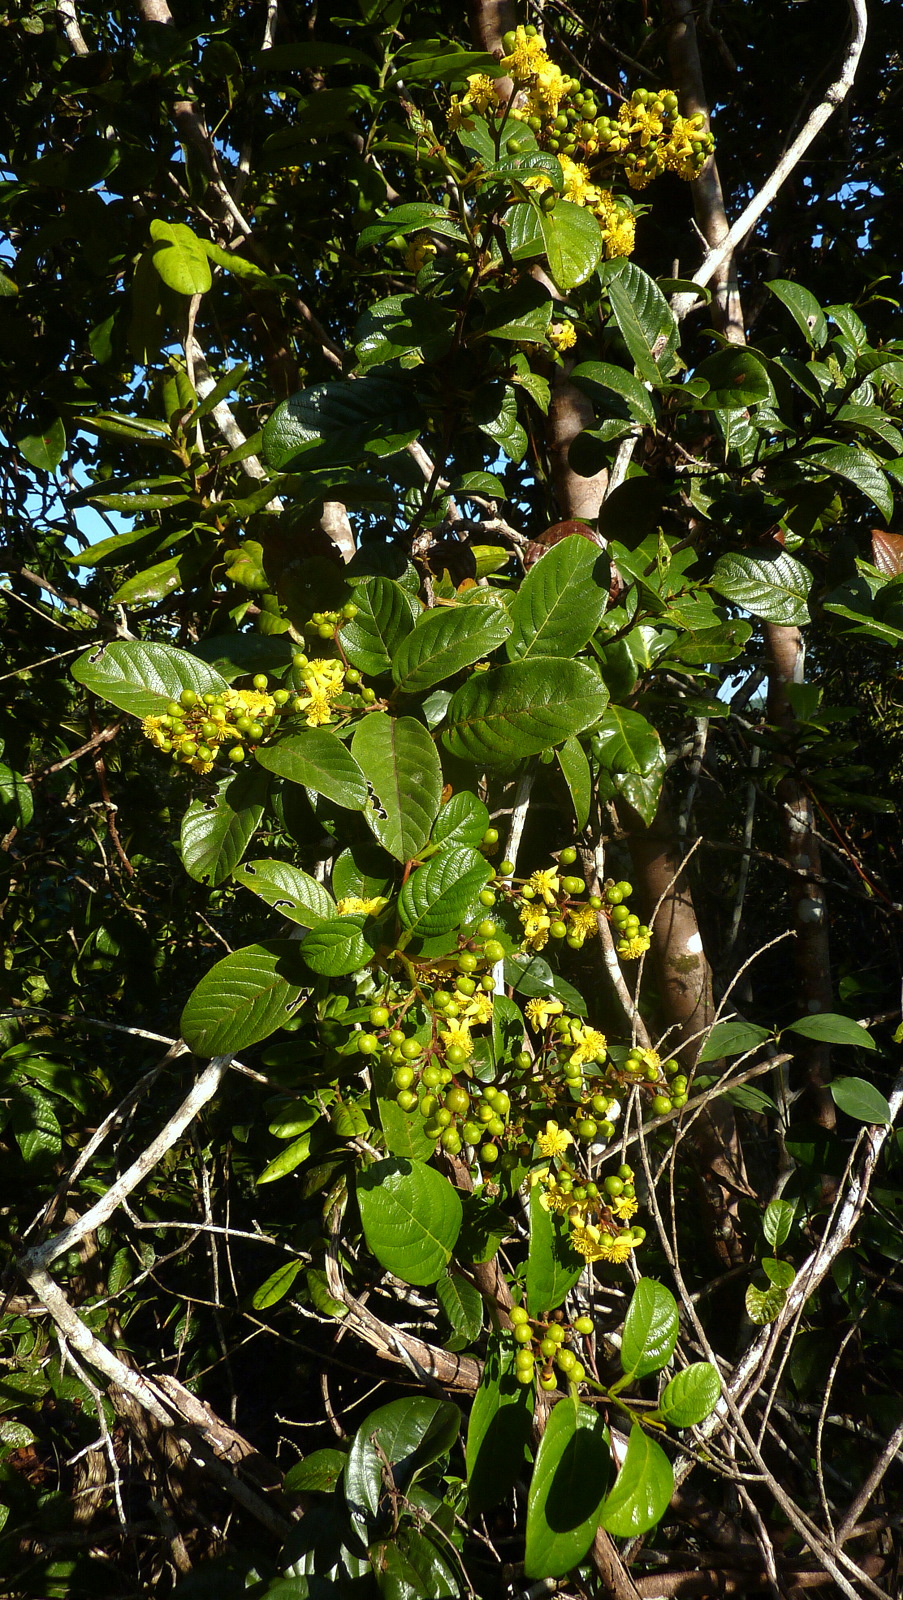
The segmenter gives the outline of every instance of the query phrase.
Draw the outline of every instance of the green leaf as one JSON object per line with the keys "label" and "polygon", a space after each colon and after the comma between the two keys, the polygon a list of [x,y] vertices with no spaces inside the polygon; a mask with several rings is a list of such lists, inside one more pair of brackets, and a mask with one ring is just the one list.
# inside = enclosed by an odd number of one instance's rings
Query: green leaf
{"label": "green leaf", "polygon": [[825,344],[827,337],[826,317],[814,295],[802,286],[792,281],[781,279],[773,279],[766,282],[766,288],[778,298],[790,312],[811,348],[819,348]]}
{"label": "green leaf", "polygon": [[874,460],[863,448],[850,445],[836,445],[829,449],[815,451],[807,450],[805,454],[797,458],[800,463],[819,468],[850,483],[873,501],[885,518],[890,520],[893,515],[894,497],[885,475],[879,468]]}
{"label": "green leaf", "polygon": [[207,293],[213,283],[208,257],[203,244],[186,224],[172,224],[156,219],[150,223],[150,234],[154,244],[152,257],[154,266],[160,278],[169,288],[187,296]]}
{"label": "green leaf", "polygon": [[181,850],[183,866],[191,878],[211,886],[222,884],[231,876],[261,822],[269,784],[268,776],[256,769],[250,768],[219,783],[214,795],[194,799],[189,806],[181,825]]}
{"label": "green leaf", "polygon": [[771,1283],[776,1287],[784,1291],[788,1290],[795,1278],[796,1274],[795,1269],[791,1263],[764,1256],[760,1263]]}
{"label": "green leaf", "polygon": [[615,1536],[629,1538],[647,1531],[659,1522],[667,1509],[674,1491],[674,1481],[671,1463],[659,1445],[634,1422],[631,1428],[626,1456],[612,1490],[604,1502],[601,1518],[602,1526]]}
{"label": "green leaf", "polygon": [[274,860],[257,860],[245,863],[234,871],[234,878],[287,918],[307,928],[336,916],[335,902],[332,897],[315,878],[288,863]]}
{"label": "green leaf", "polygon": [[383,1267],[411,1285],[434,1284],[447,1266],[461,1227],[463,1214],[460,1197],[447,1179],[425,1163],[390,1159],[377,1162],[356,1177],[357,1197],[367,1247]]}
{"label": "green leaf", "polygon": [[578,832],[585,828],[589,818],[592,796],[592,777],[588,759],[579,741],[571,735],[555,752],[564,778],[570,791],[575,813],[575,819]]}
{"label": "green leaf", "polygon": [[481,843],[484,834],[490,823],[489,811],[484,803],[468,790],[461,790],[451,796],[439,812],[432,830],[431,842],[435,844],[477,846]]}
{"label": "green leaf", "polygon": [[768,1243],[775,1249],[780,1248],[789,1235],[795,1216],[795,1205],[781,1199],[776,1199],[767,1205],[763,1219],[763,1233]]}
{"label": "green leaf", "polygon": [[572,202],[560,199],[550,213],[540,212],[539,222],[551,275],[559,289],[565,292],[585,282],[596,266],[603,252],[603,241],[600,226],[593,212]]}
{"label": "green leaf", "polygon": [[362,810],[367,802],[367,784],[364,775],[353,756],[335,734],[324,728],[312,728],[280,739],[277,743],[258,747],[255,759],[268,771],[324,795],[326,799],[350,810]]}
{"label": "green leaf", "polygon": [[677,1305],[669,1290],[653,1279],[642,1278],[636,1285],[623,1329],[621,1351],[621,1362],[625,1373],[637,1378],[641,1378],[659,1370],[669,1362],[675,1348],[679,1326]]}
{"label": "green leaf", "polygon": [[477,332],[473,337],[474,341],[488,336],[518,341],[543,343],[550,320],[554,304],[547,287],[526,276],[511,289],[487,289],[483,290],[484,316]]}
{"label": "green leaf", "polygon": [[264,455],[270,467],[277,471],[326,465],[357,465],[367,454],[388,455],[402,449],[416,437],[422,421],[419,407],[409,376],[369,373],[353,381],[340,379],[303,390],[275,408],[263,431]]}
{"label": "green leaf", "polygon": [[393,892],[394,877],[396,866],[390,857],[371,841],[363,841],[343,851],[336,858],[332,873],[332,890],[337,899],[352,897],[369,899],[387,896]]}
{"label": "green leaf", "polygon": [[756,554],[732,552],[719,558],[712,574],[711,582],[716,591],[759,618],[785,626],[799,626],[809,622],[807,599],[812,586],[812,577],[808,569],[783,550],[777,553],[767,552]]}
{"label": "green leaf", "polygon": [[396,651],[392,663],[393,678],[401,692],[416,693],[429,688],[491,653],[511,633],[511,623],[505,611],[499,607],[469,606],[435,608],[424,613]]}
{"label": "green leaf", "polygon": [[836,1105],[855,1120],[871,1124],[885,1125],[891,1122],[890,1106],[884,1095],[866,1080],[854,1077],[834,1079],[829,1086]]}
{"label": "green leaf", "polygon": [[678,1374],[667,1384],[659,1404],[659,1414],[664,1421],[678,1428],[685,1428],[698,1425],[713,1411],[721,1394],[721,1382],[717,1368],[712,1364],[704,1361],[692,1364]]}
{"label": "green leaf", "polygon": [[182,556],[178,555],[156,564],[136,574],[121,585],[111,597],[116,604],[132,604],[143,601],[158,600],[180,587],[182,580],[181,570]]}
{"label": "green leaf", "polygon": [[813,1014],[787,1025],[790,1031],[809,1039],[839,1045],[850,1045],[869,1050],[876,1050],[877,1046],[872,1036],[863,1025],[841,1014],[825,1012]]}
{"label": "green leaf", "polygon": [[712,1028],[706,1039],[698,1058],[700,1063],[743,1054],[754,1049],[772,1035],[770,1030],[748,1022],[743,1018],[735,1017],[718,1023]]}
{"label": "green leaf", "polygon": [[551,747],[593,725],[603,713],[609,697],[602,681],[589,666],[560,657],[519,661],[471,677],[454,695],[448,707],[443,742],[452,755],[485,766],[510,764]]}
{"label": "green leaf", "polygon": [[591,735],[591,749],[599,762],[611,770],[623,773],[649,773],[662,763],[663,748],[658,733],[641,714],[618,705],[610,705]]}
{"label": "green leaf", "polygon": [[210,969],[195,987],[181,1015],[181,1035],[190,1048],[201,1057],[238,1052],[269,1036],[294,1015],[302,990],[298,943],[287,940],[274,940],[233,951]]}
{"label": "green leaf", "polygon": [[472,1405],[466,1441],[466,1463],[469,1501],[472,1512],[485,1512],[503,1500],[521,1474],[532,1427],[533,1387],[521,1385],[515,1377],[514,1350],[509,1340],[502,1340],[497,1334],[490,1337],[481,1380]]}
{"label": "green leaf", "polygon": [[543,1208],[540,1202],[542,1188],[536,1184],[529,1193],[529,1243],[526,1280],[526,1297],[531,1316],[540,1317],[559,1306],[585,1269],[586,1261],[570,1245],[569,1232],[558,1215]]}
{"label": "green leaf", "polygon": [[744,410],[755,405],[766,403],[772,398],[772,387],[767,370],[759,357],[750,349],[733,346],[717,351],[705,360],[695,369],[694,378],[708,383],[709,391],[705,396],[705,404],[716,410]]}
{"label": "green leaf", "polygon": [[304,960],[312,970],[322,975],[332,977],[359,971],[371,961],[377,947],[375,927],[372,919],[360,913],[320,921],[306,937],[300,947]]}
{"label": "green leaf", "polygon": [[625,407],[635,420],[654,426],[656,415],[652,397],[643,383],[624,367],[601,362],[592,361],[582,363],[575,367],[571,374],[571,381],[584,390],[596,401],[601,397],[606,410],[612,408],[612,397],[616,397],[620,404],[615,407],[621,413]]}
{"label": "green leaf", "polygon": [[290,1291],[304,1264],[302,1260],[292,1260],[283,1264],[260,1285],[252,1297],[252,1306],[257,1310],[264,1310],[282,1300]]}
{"label": "green leaf", "polygon": [[438,1281],[436,1292],[439,1303],[455,1333],[459,1338],[470,1344],[479,1337],[483,1323],[483,1303],[479,1290],[468,1280],[453,1272]]}
{"label": "green leaf", "polygon": [[433,857],[410,876],[402,888],[398,901],[398,915],[402,925],[419,938],[431,938],[447,932],[466,921],[479,893],[485,886],[491,869],[484,856],[468,846],[452,846]]}
{"label": "green leaf", "polygon": [[747,1288],[745,1296],[745,1308],[750,1321],[759,1326],[763,1326],[775,1320],[786,1303],[786,1290],[772,1285],[766,1291],[751,1283]]}
{"label": "green leaf", "polygon": [[358,614],[352,621],[344,623],[340,631],[341,646],[352,665],[372,677],[389,671],[394,655],[414,626],[414,614],[411,601],[401,586],[389,578],[373,576],[358,584],[354,591]]}
{"label": "green leaf", "polygon": [[51,472],[56,470],[66,450],[67,438],[65,426],[61,418],[54,417],[41,426],[28,423],[14,433],[13,440],[28,464],[37,470]]}
{"label": "green leaf", "polygon": [[32,1084],[19,1082],[16,1087],[10,1118],[11,1126],[24,1162],[29,1165],[34,1162],[43,1163],[47,1158],[58,1155],[62,1148],[61,1130],[52,1102],[42,1091]]}
{"label": "green leaf", "polygon": [[190,687],[199,695],[222,692],[228,687],[224,679],[209,666],[188,653],[166,645],[119,640],[95,648],[78,658],[71,670],[74,678],[86,688],[124,711],[141,718],[164,714],[169,701],[178,701],[183,690]]}
{"label": "green leaf", "polygon": [[12,826],[23,830],[32,819],[34,812],[34,803],[31,787],[22,776],[0,762],[0,827],[5,834]]}
{"label": "green leaf", "polygon": [[356,1433],[345,1464],[344,1483],[345,1500],[355,1522],[366,1522],[377,1516],[382,1498],[394,1489],[403,1493],[408,1490],[419,1472],[448,1453],[456,1440],[462,1415],[454,1403],[421,1396],[411,1398],[394,1401],[370,1413]]}
{"label": "green leaf", "polygon": [[518,993],[528,997],[551,995],[561,1000],[566,1009],[574,1015],[586,1017],[586,1003],[579,991],[551,970],[547,962],[541,957],[530,952],[523,952],[506,958],[504,965],[504,978]]}
{"label": "green leaf", "polygon": [[608,280],[607,287],[615,319],[629,351],[642,378],[655,386],[661,385],[670,367],[672,355],[677,343],[677,325],[669,306],[654,280],[631,261],[617,263],[618,269]]}
{"label": "green leaf", "polygon": [[295,646],[284,638],[254,634],[233,633],[210,636],[192,647],[192,653],[209,664],[230,684],[236,677],[259,672],[269,672],[287,667]]}
{"label": "green leaf", "polygon": [[384,217],[365,228],[359,236],[358,244],[362,249],[372,244],[378,244],[397,235],[408,236],[413,233],[426,231],[458,240],[466,239],[460,225],[450,213],[439,206],[425,203],[412,203],[396,207],[386,213]]}
{"label": "green leaf", "polygon": [[291,1494],[304,1495],[310,1493],[331,1493],[341,1477],[345,1467],[346,1453],[337,1449],[326,1448],[312,1452],[289,1468],[283,1480],[283,1490]]}
{"label": "green leaf", "polygon": [[383,712],[372,712],[358,724],[352,742],[352,753],[370,787],[371,796],[364,813],[370,827],[380,844],[399,861],[406,862],[413,858],[428,840],[431,828],[439,810],[442,787],[442,775],[438,754],[429,733],[423,724],[410,717],[394,718]]}
{"label": "green leaf", "polygon": [[606,1442],[603,1417],[569,1399],[556,1403],[546,1422],[533,1470],[528,1497],[524,1565],[525,1576],[533,1579],[562,1577],[584,1560],[598,1528],[611,1470],[611,1456]]}
{"label": "green leaf", "polygon": [[607,606],[610,580],[610,562],[594,541],[575,533],[559,541],[532,568],[520,588],[511,607],[511,634],[506,647],[511,660],[533,657],[572,657],[583,647],[597,628]]}

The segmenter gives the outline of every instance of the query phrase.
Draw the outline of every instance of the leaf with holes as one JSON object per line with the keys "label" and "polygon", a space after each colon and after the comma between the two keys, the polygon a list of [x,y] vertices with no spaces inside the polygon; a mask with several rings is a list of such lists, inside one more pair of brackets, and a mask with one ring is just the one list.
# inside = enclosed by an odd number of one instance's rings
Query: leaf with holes
{"label": "leaf with holes", "polygon": [[425,612],[397,650],[392,663],[392,674],[399,689],[406,693],[421,692],[488,655],[504,641],[511,632],[511,624],[505,611],[499,607],[460,606],[453,608],[442,607]]}
{"label": "leaf with holes", "polygon": [[71,670],[74,678],[90,691],[124,711],[141,718],[164,715],[169,701],[178,701],[183,690],[192,689],[200,696],[207,693],[220,694],[228,688],[225,680],[209,666],[186,652],[161,644],[117,640],[87,652],[76,661]]}
{"label": "leaf with holes", "polygon": [[506,646],[508,657],[513,660],[531,657],[572,657],[585,645],[598,626],[607,606],[610,580],[610,561],[594,541],[578,534],[572,534],[559,541],[533,566],[517,593],[511,608],[511,634]]}
{"label": "leaf with holes", "polygon": [[194,989],[181,1015],[181,1035],[190,1048],[201,1057],[237,1052],[268,1037],[294,1015],[303,988],[303,975],[296,941],[276,940],[244,947],[229,954],[206,973]]}
{"label": "leaf with holes", "polygon": [[241,859],[262,818],[269,785],[269,776],[257,768],[250,768],[223,781],[218,787],[214,796],[200,796],[192,801],[183,819],[181,829],[181,854],[186,873],[197,881],[215,887],[228,879]]}
{"label": "leaf with holes", "polygon": [[367,1247],[383,1267],[411,1285],[434,1284],[447,1267],[464,1218],[460,1196],[446,1178],[423,1162],[388,1159],[377,1162],[357,1175],[357,1198]]}
{"label": "leaf with holes", "polygon": [[453,756],[488,766],[506,766],[550,748],[596,723],[608,704],[608,691],[595,671],[583,663],[556,657],[519,661],[473,676],[456,692],[448,706],[442,741]]}
{"label": "leaf with holes", "polygon": [[405,862],[413,858],[427,841],[439,810],[442,788],[442,775],[438,755],[429,733],[422,723],[410,717],[394,718],[383,712],[372,712],[358,724],[352,743],[352,754],[370,788],[371,798],[365,809],[365,817],[378,842],[399,861]]}
{"label": "leaf with holes", "polygon": [[289,863],[272,860],[256,860],[242,864],[233,874],[234,878],[287,918],[308,928],[336,916],[335,901],[317,880]]}

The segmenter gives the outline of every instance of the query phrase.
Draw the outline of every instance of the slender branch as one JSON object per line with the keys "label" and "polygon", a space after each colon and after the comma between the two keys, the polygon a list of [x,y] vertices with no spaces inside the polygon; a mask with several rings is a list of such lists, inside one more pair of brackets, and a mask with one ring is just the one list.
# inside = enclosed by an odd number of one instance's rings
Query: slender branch
{"label": "slender branch", "polygon": [[837,1545],[842,1545],[852,1536],[854,1528],[864,1510],[877,1491],[885,1475],[903,1444],[903,1421],[901,1421],[888,1440],[861,1489],[850,1505],[837,1531]]}
{"label": "slender branch", "polygon": [[87,56],[90,52],[82,33],[73,0],[59,0],[56,9],[56,14],[71,48],[74,54],[81,57]]}

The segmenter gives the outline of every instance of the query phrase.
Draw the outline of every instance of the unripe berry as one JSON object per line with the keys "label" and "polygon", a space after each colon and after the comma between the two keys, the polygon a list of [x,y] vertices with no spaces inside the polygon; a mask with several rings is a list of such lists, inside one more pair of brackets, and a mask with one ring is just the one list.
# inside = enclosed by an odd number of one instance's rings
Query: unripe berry
{"label": "unripe berry", "polygon": [[586,1315],[576,1318],[573,1324],[575,1331],[584,1336],[590,1336],[594,1330],[594,1325],[592,1319]]}
{"label": "unripe berry", "polygon": [[571,865],[576,861],[577,853],[575,847],[568,847],[559,852],[559,861],[561,865]]}
{"label": "unripe berry", "polygon": [[399,1091],[396,1097],[396,1102],[403,1111],[408,1112],[414,1110],[417,1105],[417,1095],[410,1089],[404,1089]]}
{"label": "unripe berry", "polygon": [[460,971],[467,974],[471,973],[478,967],[478,960],[475,954],[470,951],[465,950],[459,953],[457,963]]}
{"label": "unripe berry", "polygon": [[486,939],[492,938],[497,929],[497,925],[494,920],[486,918],[478,925],[477,932],[479,937]]}
{"label": "unripe berry", "polygon": [[394,1046],[400,1046],[405,1042],[406,1036],[402,1030],[398,1028],[393,1028],[389,1034],[389,1042]]}
{"label": "unripe berry", "polygon": [[422,1076],[422,1083],[428,1089],[435,1089],[441,1084],[442,1078],[441,1070],[435,1064],[430,1064],[424,1070]]}
{"label": "unripe berry", "polygon": [[268,685],[268,681],[266,675],[262,674],[258,674],[253,677],[252,682],[254,689],[262,692],[266,690]]}
{"label": "unripe berry", "polygon": [[480,1125],[472,1121],[469,1121],[462,1126],[461,1131],[463,1140],[469,1145],[476,1146],[483,1136],[483,1131]]}
{"label": "unripe berry", "polygon": [[531,1343],[533,1338],[532,1331],[528,1324],[515,1324],[512,1330],[514,1340],[518,1343],[525,1345]]}
{"label": "unripe berry", "polygon": [[662,1116],[668,1114],[673,1108],[673,1103],[671,1099],[662,1095],[658,1095],[653,1098],[651,1109],[655,1116]]}
{"label": "unripe berry", "polygon": [[393,1072],[392,1076],[394,1085],[399,1089],[409,1089],[414,1081],[414,1070],[409,1066],[398,1066]]}
{"label": "unripe berry", "polygon": [[402,1055],[405,1059],[410,1061],[418,1058],[423,1053],[423,1046],[418,1040],[411,1038],[406,1038],[400,1047]]}
{"label": "unripe berry", "polygon": [[387,1008],[383,1006],[373,1006],[369,1013],[369,1022],[375,1027],[385,1027],[388,1023],[390,1018],[390,1014]]}
{"label": "unripe berry", "polygon": [[490,827],[485,830],[481,843],[485,847],[491,847],[497,844],[499,839],[499,834],[497,829]]}
{"label": "unripe berry", "polygon": [[485,959],[493,963],[495,963],[503,959],[505,955],[504,947],[498,940],[490,939],[484,944],[483,951]]}
{"label": "unripe berry", "polygon": [[499,876],[507,876],[513,873],[515,864],[511,861],[506,859],[499,864],[498,870]]}
{"label": "unripe berry", "polygon": [[557,1386],[557,1381],[553,1372],[550,1372],[541,1374],[539,1381],[540,1388],[547,1392],[554,1390]]}
{"label": "unripe berry", "polygon": [[460,1066],[464,1064],[468,1058],[466,1050],[461,1045],[450,1045],[446,1051],[446,1060],[453,1066]]}
{"label": "unripe berry", "polygon": [[518,1305],[513,1305],[509,1311],[509,1318],[513,1326],[526,1324],[529,1320],[529,1316],[525,1307]]}
{"label": "unripe berry", "polygon": [[496,895],[491,889],[485,889],[480,892],[479,901],[483,906],[488,908],[494,906],[496,902]]}
{"label": "unripe berry", "polygon": [[447,1091],[444,1102],[446,1108],[455,1115],[462,1115],[470,1109],[470,1096],[464,1088],[459,1086],[453,1086]]}
{"label": "unripe berry", "polygon": [[357,1048],[359,1053],[363,1055],[370,1055],[376,1052],[379,1047],[379,1042],[377,1038],[374,1034],[366,1033],[360,1033],[357,1037]]}
{"label": "unripe berry", "polygon": [[230,748],[227,753],[229,760],[236,764],[242,763],[246,758],[246,753],[241,745],[235,745]]}
{"label": "unripe berry", "polygon": [[498,1160],[500,1152],[497,1146],[492,1144],[484,1144],[480,1149],[480,1158],[483,1163],[487,1165],[492,1165]]}

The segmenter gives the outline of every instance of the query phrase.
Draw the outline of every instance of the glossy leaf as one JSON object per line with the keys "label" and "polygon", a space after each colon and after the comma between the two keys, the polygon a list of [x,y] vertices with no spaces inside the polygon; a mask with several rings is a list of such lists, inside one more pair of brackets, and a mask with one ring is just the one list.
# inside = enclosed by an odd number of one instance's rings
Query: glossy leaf
{"label": "glossy leaf", "polygon": [[452,1272],[446,1277],[439,1280],[436,1290],[438,1301],[456,1335],[469,1344],[478,1338],[483,1324],[483,1301],[478,1289],[466,1278]]}
{"label": "glossy leaf", "polygon": [[198,1056],[211,1056],[238,1052],[272,1034],[293,1016],[304,985],[298,944],[288,940],[275,940],[238,949],[215,964],[196,985],[183,1011],[180,1024],[182,1037]]}
{"label": "glossy leaf", "polygon": [[712,573],[711,582],[716,591],[761,619],[785,626],[800,626],[810,621],[807,601],[813,578],[807,568],[784,550],[777,553],[765,552],[754,554],[732,552],[719,558]]}
{"label": "glossy leaf", "polygon": [[634,419],[651,425],[655,424],[655,410],[652,397],[644,384],[625,368],[603,362],[589,361],[577,365],[571,374],[571,379],[579,388],[583,389],[595,400],[601,399],[603,406],[611,408],[612,396],[616,396]]}
{"label": "glossy leaf", "polygon": [[489,1342],[480,1383],[471,1408],[466,1444],[466,1464],[469,1502],[473,1512],[485,1512],[503,1500],[520,1476],[532,1427],[533,1387],[521,1385],[515,1377],[513,1348],[509,1340],[493,1335]]}
{"label": "glossy leaf", "polygon": [[267,775],[258,769],[251,768],[220,783],[214,795],[200,796],[192,800],[183,819],[181,829],[181,855],[186,872],[197,881],[214,886],[227,881],[240,861],[262,818],[269,782]]}
{"label": "glossy leaf", "polygon": [[769,1257],[763,1257],[760,1263],[772,1285],[786,1292],[792,1284],[796,1275],[795,1269],[791,1263]]}
{"label": "glossy leaf", "polygon": [[614,1485],[602,1508],[601,1523],[607,1531],[619,1537],[632,1537],[648,1531],[659,1522],[667,1509],[674,1491],[673,1469],[661,1446],[637,1424],[632,1424],[627,1453]]}
{"label": "glossy leaf", "polygon": [[16,431],[13,441],[29,465],[40,471],[54,472],[65,454],[67,439],[65,424],[60,417],[53,417],[42,427],[28,423]]}
{"label": "glossy leaf", "polygon": [[350,664],[369,675],[376,676],[389,671],[394,654],[414,626],[414,613],[408,596],[399,584],[385,577],[373,576],[356,585],[353,598],[359,612],[351,621],[344,623],[340,631],[341,644]]}
{"label": "glossy leaf", "polygon": [[786,1290],[773,1285],[764,1290],[754,1284],[750,1284],[747,1288],[745,1296],[745,1306],[748,1317],[756,1326],[764,1326],[775,1320],[780,1314],[786,1302]]}
{"label": "glossy leaf", "polygon": [[876,1088],[865,1080],[853,1077],[833,1080],[830,1085],[832,1097],[840,1110],[860,1122],[878,1125],[887,1125],[891,1120],[890,1106],[885,1096]]}
{"label": "glossy leaf", "polygon": [[524,1564],[525,1576],[536,1579],[562,1577],[583,1561],[597,1531],[610,1475],[611,1460],[602,1417],[591,1409],[569,1399],[558,1402],[549,1414],[534,1465],[528,1496]]}
{"label": "glossy leaf", "polygon": [[889,520],[893,515],[894,497],[887,478],[870,455],[860,447],[839,444],[830,448],[814,451],[810,449],[802,459],[807,463],[842,479],[856,487],[874,503],[885,518]]}
{"label": "glossy leaf", "polygon": [[234,873],[235,879],[288,919],[305,927],[312,927],[337,915],[334,899],[316,879],[287,862],[272,860],[256,860],[242,864]]}
{"label": "glossy leaf", "polygon": [[284,1263],[261,1284],[252,1297],[252,1306],[257,1310],[264,1310],[284,1299],[291,1289],[304,1264],[302,1260],[295,1259]]}
{"label": "glossy leaf", "polygon": [[754,1049],[770,1036],[770,1031],[739,1017],[734,1017],[715,1024],[706,1038],[698,1059],[700,1063],[743,1054]]}
{"label": "glossy leaf", "polygon": [[662,746],[660,736],[643,715],[618,705],[610,705],[591,735],[591,750],[601,764],[615,771],[625,773],[645,773],[651,771],[662,762]]}
{"label": "glossy leaf", "polygon": [[344,1469],[344,1492],[348,1508],[355,1520],[365,1522],[377,1516],[382,1498],[395,1488],[403,1492],[410,1487],[418,1471],[448,1453],[456,1440],[462,1414],[454,1403],[423,1396],[397,1400],[376,1409],[365,1419],[352,1440]]}
{"label": "glossy leaf", "polygon": [[312,728],[283,738],[275,743],[258,747],[256,754],[257,762],[267,770],[294,783],[301,784],[339,805],[351,810],[362,810],[367,802],[367,782],[356,760],[335,734],[324,728]]}
{"label": "glossy leaf", "polygon": [[150,225],[150,233],[153,244],[152,258],[154,267],[162,280],[168,287],[186,296],[205,294],[212,286],[212,276],[208,256],[201,241],[187,225],[154,219]]}
{"label": "glossy leaf", "polygon": [[454,694],[448,708],[442,740],[452,755],[487,766],[507,765],[549,748],[595,723],[604,711],[609,696],[601,680],[592,669],[582,663],[557,658],[523,660],[474,676]]}
{"label": "glossy leaf", "polygon": [[877,1046],[872,1036],[863,1025],[841,1014],[822,1012],[804,1017],[788,1025],[789,1030],[805,1038],[838,1045],[850,1045],[872,1051],[876,1050]]}
{"label": "glossy leaf", "polygon": [[489,812],[484,803],[468,790],[459,790],[445,802],[437,817],[432,832],[431,840],[434,844],[478,846],[490,822]]}
{"label": "glossy leaf", "polygon": [[225,680],[209,666],[186,652],[161,644],[117,640],[87,652],[76,661],[71,670],[74,678],[92,692],[122,710],[141,718],[164,714],[168,703],[179,698],[184,689],[192,689],[199,695],[223,692],[227,687]]}
{"label": "glossy leaf", "polygon": [[658,1371],[671,1360],[678,1334],[678,1314],[677,1305],[669,1290],[653,1279],[641,1278],[635,1287],[622,1333],[621,1360],[624,1372],[638,1378]]}
{"label": "glossy leaf", "polygon": [[826,317],[814,295],[800,284],[786,279],[771,279],[766,282],[766,288],[782,302],[791,314],[812,349],[819,348],[825,344],[827,337]]}
{"label": "glossy leaf", "polygon": [[427,938],[445,933],[465,922],[489,876],[490,868],[484,856],[467,846],[453,846],[440,852],[407,878],[398,899],[398,916],[403,926],[418,937]]}
{"label": "glossy leaf", "polygon": [[565,292],[585,282],[599,261],[603,251],[602,235],[597,220],[590,210],[567,200],[560,200],[551,212],[541,212],[539,220],[547,259],[552,277],[559,289]]}
{"label": "glossy leaf", "polygon": [[573,656],[584,646],[598,626],[607,605],[610,579],[610,562],[593,540],[574,533],[557,543],[531,568],[511,606],[511,634],[506,647],[509,658]]}
{"label": "glossy leaf", "polygon": [[717,1369],[713,1364],[704,1361],[692,1364],[677,1374],[667,1385],[659,1403],[659,1414],[664,1421],[677,1428],[685,1428],[697,1425],[713,1412],[721,1393],[721,1380]]}
{"label": "glossy leaf", "polygon": [[340,976],[359,971],[373,959],[377,945],[377,937],[373,920],[360,912],[320,921],[306,937],[300,947],[305,963],[316,973],[329,977]]}
{"label": "glossy leaf", "polygon": [[789,1235],[795,1216],[795,1205],[781,1199],[777,1199],[770,1202],[766,1208],[763,1219],[763,1233],[768,1243],[774,1248],[780,1248]]}
{"label": "glossy leaf", "polygon": [[744,410],[752,406],[768,402],[772,395],[772,389],[767,370],[759,357],[751,349],[733,347],[717,351],[706,359],[695,369],[694,377],[710,386],[704,403],[718,410]]}
{"label": "glossy leaf", "polygon": [[511,623],[503,608],[463,606],[454,608],[438,608],[424,613],[396,651],[392,663],[392,676],[401,691],[408,693],[421,692],[488,655],[504,641],[511,632]]}
{"label": "glossy leaf", "polygon": [[286,1493],[302,1495],[310,1493],[331,1493],[341,1477],[346,1464],[346,1452],[337,1449],[325,1448],[313,1452],[293,1464],[285,1474],[282,1487]]}
{"label": "glossy leaf", "polygon": [[526,1279],[526,1298],[531,1317],[539,1317],[557,1308],[585,1270],[586,1260],[574,1250],[569,1241],[569,1230],[557,1214],[544,1209],[540,1202],[542,1193],[541,1186],[537,1185],[530,1190],[529,1205],[529,1244]]}
{"label": "glossy leaf", "polygon": [[446,1178],[423,1162],[390,1159],[377,1162],[357,1175],[357,1196],[367,1247],[385,1269],[413,1285],[434,1284],[446,1268],[460,1230],[463,1215],[460,1197]]}
{"label": "glossy leaf", "polygon": [[373,712],[358,724],[350,749],[369,787],[370,798],[365,808],[365,817],[378,842],[396,859],[403,862],[411,860],[427,841],[439,809],[442,787],[441,767],[433,741],[423,724],[410,717],[393,718],[383,712]]}
{"label": "glossy leaf", "polygon": [[581,743],[572,735],[562,743],[556,753],[561,770],[570,792],[575,814],[575,821],[578,832],[585,828],[589,818],[592,799],[592,776],[588,760]]}
{"label": "glossy leaf", "polygon": [[631,261],[617,262],[618,271],[606,283],[615,319],[641,377],[654,386],[661,384],[670,367],[672,353],[677,345],[677,326],[671,309],[654,280]]}
{"label": "glossy leaf", "polygon": [[276,471],[331,464],[356,465],[369,454],[380,456],[393,453],[413,440],[420,428],[420,415],[408,378],[370,372],[353,382],[341,379],[304,389],[276,407],[263,431],[263,445],[267,463]]}

